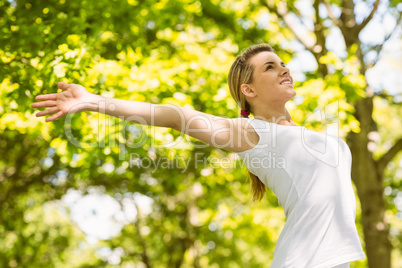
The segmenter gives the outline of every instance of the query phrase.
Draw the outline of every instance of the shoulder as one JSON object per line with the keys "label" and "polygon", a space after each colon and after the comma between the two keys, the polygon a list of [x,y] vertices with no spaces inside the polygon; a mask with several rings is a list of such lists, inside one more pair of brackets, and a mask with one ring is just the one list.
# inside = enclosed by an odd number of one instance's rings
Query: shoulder
{"label": "shoulder", "polygon": [[258,129],[264,127],[263,121],[255,119],[247,118],[236,118],[232,120],[235,128],[234,135],[235,140],[239,141],[241,143],[233,149],[234,152],[242,152],[250,150],[257,146],[260,141],[261,137],[260,137]]}

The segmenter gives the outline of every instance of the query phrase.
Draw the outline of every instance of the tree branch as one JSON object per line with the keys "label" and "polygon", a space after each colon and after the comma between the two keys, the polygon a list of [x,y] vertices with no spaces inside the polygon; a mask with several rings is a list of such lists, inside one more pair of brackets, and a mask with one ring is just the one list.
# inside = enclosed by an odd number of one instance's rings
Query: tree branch
{"label": "tree branch", "polygon": [[377,57],[370,63],[370,67],[373,67],[378,61],[380,57],[380,53],[385,43],[390,39],[392,35],[400,25],[400,24],[402,20],[402,13],[399,13],[399,17],[397,18],[395,26],[391,32],[385,37],[383,42],[382,43],[378,45],[372,46],[369,49],[369,51],[373,50],[377,52]]}
{"label": "tree branch", "polygon": [[138,239],[143,249],[143,252],[140,254],[143,262],[147,268],[151,268],[152,266],[150,262],[150,258],[148,256],[147,251],[147,247],[144,238],[142,237],[140,227],[141,229],[140,220],[140,210],[135,200],[133,200],[134,202],[135,207],[137,211],[137,217],[134,223],[135,225]]}
{"label": "tree branch", "polygon": [[291,31],[296,38],[305,48],[307,50],[311,52],[315,58],[317,62],[319,73],[324,77],[328,74],[328,70],[327,65],[320,62],[321,57],[326,54],[324,27],[321,19],[319,15],[319,8],[320,0],[314,0],[315,17],[314,26],[314,30],[309,32],[315,35],[315,41],[306,37],[309,35],[304,35],[297,30],[297,26],[291,18],[290,13],[287,7],[286,1],[281,1],[276,6],[273,1],[265,0],[260,0],[261,5],[266,7],[284,21],[286,25]]}
{"label": "tree branch", "polygon": [[312,43],[311,41],[306,39],[304,35],[300,34],[296,29],[294,23],[291,22],[286,4],[286,2],[282,1],[281,1],[279,5],[275,5],[274,3],[270,3],[269,4],[267,0],[260,0],[261,5],[265,6],[276,14],[285,22],[287,26],[291,31],[300,43],[302,43],[305,48],[311,52],[313,52],[313,49],[315,44],[314,40]]}
{"label": "tree branch", "polygon": [[327,0],[324,3],[324,4],[326,8],[328,13],[328,17],[331,19],[334,24],[335,25],[339,27],[341,25],[342,21],[335,17],[335,16],[332,11],[330,4],[331,3]]}
{"label": "tree branch", "polygon": [[315,14],[314,31],[316,38],[316,45],[314,49],[316,50],[315,52],[319,54],[325,54],[326,47],[325,45],[325,41],[324,26],[322,22],[321,18],[319,14],[319,10],[320,0],[315,0],[313,4],[313,6],[315,10]]}
{"label": "tree branch", "polygon": [[400,94],[390,95],[384,91],[380,91],[382,92],[375,92],[374,95],[382,98],[386,100],[389,104],[394,105],[402,105],[402,102],[397,102],[393,99],[398,96],[398,97],[402,97],[402,93]]}
{"label": "tree branch", "polygon": [[370,21],[373,17],[378,8],[380,1],[381,0],[376,0],[374,4],[373,3],[373,8],[371,12],[367,18],[359,25],[357,26],[358,30],[359,33]]}
{"label": "tree branch", "polygon": [[382,173],[386,166],[402,149],[402,138],[400,138],[391,148],[388,152],[383,155],[378,161],[377,159],[377,165],[380,172]]}

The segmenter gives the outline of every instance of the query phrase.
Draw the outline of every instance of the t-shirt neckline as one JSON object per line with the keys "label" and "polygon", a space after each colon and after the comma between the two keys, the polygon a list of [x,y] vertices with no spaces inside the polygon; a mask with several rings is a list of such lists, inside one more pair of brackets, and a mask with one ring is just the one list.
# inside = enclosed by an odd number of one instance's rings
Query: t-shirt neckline
{"label": "t-shirt neckline", "polygon": [[275,125],[279,126],[290,127],[301,127],[305,128],[304,126],[294,125],[284,125],[271,122],[268,122],[260,119],[254,118],[250,118],[248,119],[258,120],[266,123]]}

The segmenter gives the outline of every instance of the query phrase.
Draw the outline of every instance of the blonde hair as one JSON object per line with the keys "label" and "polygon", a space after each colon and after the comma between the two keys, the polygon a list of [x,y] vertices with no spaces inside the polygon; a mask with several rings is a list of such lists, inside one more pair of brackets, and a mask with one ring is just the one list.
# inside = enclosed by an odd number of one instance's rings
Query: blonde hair
{"label": "blonde hair", "polygon": [[[243,51],[235,60],[231,67],[229,72],[228,81],[230,92],[235,101],[237,102],[241,109],[249,113],[253,113],[253,108],[246,100],[245,96],[241,90],[241,84],[248,84],[253,82],[253,76],[254,66],[249,63],[249,59],[261,52],[267,51],[270,52],[274,52],[273,48],[269,44],[260,44],[251,46]],[[251,186],[253,201],[260,200],[264,197],[266,190],[265,186],[258,177],[253,174],[249,171],[251,182]]]}

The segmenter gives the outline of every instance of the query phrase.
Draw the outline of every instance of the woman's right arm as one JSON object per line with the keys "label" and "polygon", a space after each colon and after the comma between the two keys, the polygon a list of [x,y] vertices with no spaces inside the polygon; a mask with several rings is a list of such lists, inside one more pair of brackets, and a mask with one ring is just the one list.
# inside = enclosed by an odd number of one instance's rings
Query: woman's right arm
{"label": "woman's right arm", "polygon": [[36,114],[37,117],[48,115],[52,115],[46,119],[46,122],[54,121],[69,113],[74,113],[85,110],[103,113],[112,116],[131,122],[147,125],[172,128],[213,146],[235,152],[241,152],[252,148],[257,143],[259,138],[255,131],[246,121],[239,118],[232,119],[215,116],[194,110],[184,108],[171,105],[161,105],[135,101],[129,101],[112,98],[108,98],[90,93],[82,86],[75,84],[68,84],[60,82],[57,86],[64,91],[58,93],[41,95],[37,96],[35,100],[42,100],[42,102],[32,103],[31,108],[50,108]]}

